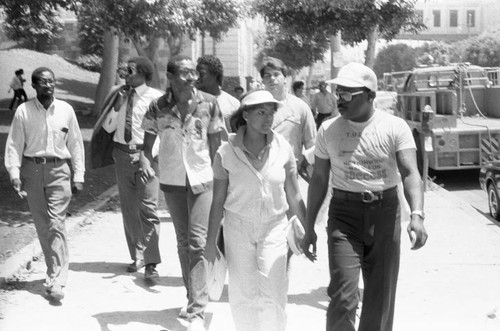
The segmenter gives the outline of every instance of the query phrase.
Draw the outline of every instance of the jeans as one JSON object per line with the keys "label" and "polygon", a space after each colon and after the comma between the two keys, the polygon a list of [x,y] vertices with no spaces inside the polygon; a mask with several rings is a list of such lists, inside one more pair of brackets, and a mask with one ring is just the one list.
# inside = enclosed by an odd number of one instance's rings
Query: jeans
{"label": "jeans", "polygon": [[46,164],[35,164],[33,161],[23,160],[21,170],[21,174],[24,187],[27,193],[27,200],[30,211],[32,215],[47,267],[46,286],[56,285],[65,286],[67,281],[69,262],[69,257],[67,239],[65,227],[66,213],[72,196],[70,183],[71,173],[70,169],[66,161],[47,162]]}
{"label": "jeans", "polygon": [[204,255],[207,236],[209,212],[212,200],[212,191],[211,189],[198,194],[194,194],[188,185],[185,191],[180,191],[164,192],[166,203],[171,215],[174,226],[176,232],[178,253],[181,266],[183,280],[187,291],[188,304],[187,309],[188,319],[191,320],[198,318],[204,320],[204,313],[208,300],[207,273],[207,263]]}
{"label": "jeans", "polygon": [[287,301],[288,284],[287,265],[287,255],[288,247],[286,239],[286,229],[288,221],[286,215],[282,215],[265,220],[257,219],[253,217],[249,219],[243,219],[234,214],[226,212],[224,223],[225,254],[227,261],[229,276],[229,302],[237,331],[284,331],[286,326],[286,317],[285,308]]}
{"label": "jeans", "polygon": [[399,199],[396,193],[388,199],[367,203],[359,201],[349,201],[333,197],[331,201],[327,231],[328,235],[329,264],[331,280],[328,289],[328,294],[331,300],[327,312],[327,331],[355,331],[355,314],[359,299],[358,294],[358,285],[360,269],[362,273],[364,282],[363,306],[360,318],[359,331],[391,331],[393,324],[394,308],[400,257],[400,236],[401,232]]}
{"label": "jeans", "polygon": [[[144,260],[144,264],[157,264],[161,262],[159,247],[160,221],[157,212],[157,205],[159,186],[159,180],[156,175],[152,180],[145,184],[141,181],[138,161],[139,153],[134,153],[130,154],[115,148],[112,153],[116,164],[116,175],[122,213],[125,235],[131,259],[134,261]],[[157,169],[157,164],[153,166]]]}

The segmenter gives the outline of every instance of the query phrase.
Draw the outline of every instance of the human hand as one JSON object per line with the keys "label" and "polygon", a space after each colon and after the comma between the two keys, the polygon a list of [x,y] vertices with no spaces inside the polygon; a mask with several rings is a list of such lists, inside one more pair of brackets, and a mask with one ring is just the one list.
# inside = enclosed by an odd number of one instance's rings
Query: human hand
{"label": "human hand", "polygon": [[207,243],[205,249],[205,258],[208,264],[209,263],[214,263],[215,260],[217,256],[217,250],[215,242],[213,244],[211,243]]}
{"label": "human hand", "polygon": [[407,231],[409,235],[410,240],[412,244],[411,249],[415,250],[419,249],[424,246],[427,240],[428,236],[427,232],[423,224],[423,220],[420,216],[416,215],[412,215],[410,222],[407,228]]}
{"label": "human hand", "polygon": [[12,184],[13,188],[21,199],[24,199],[27,195],[27,193],[25,191],[21,190],[22,183],[20,179],[18,178],[12,180]]}
{"label": "human hand", "polygon": [[77,195],[83,190],[83,183],[81,182],[74,182],[72,186],[72,194]]}
{"label": "human hand", "polygon": [[[302,241],[302,249],[305,255],[310,261],[314,262],[317,258],[316,252],[316,248],[317,236],[314,230],[314,229],[310,230],[306,230],[306,232]],[[308,249],[312,244],[312,252]]]}
{"label": "human hand", "polygon": [[301,157],[303,158],[298,162],[297,169],[299,175],[307,182],[309,182],[312,174],[312,167],[309,163],[305,157]]}

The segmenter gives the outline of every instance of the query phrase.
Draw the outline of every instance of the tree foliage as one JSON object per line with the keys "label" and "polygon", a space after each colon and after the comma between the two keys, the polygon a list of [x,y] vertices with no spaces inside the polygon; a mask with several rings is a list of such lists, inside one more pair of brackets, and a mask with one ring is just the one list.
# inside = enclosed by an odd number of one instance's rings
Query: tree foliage
{"label": "tree foliage", "polygon": [[261,49],[255,61],[256,67],[261,67],[263,59],[267,56],[274,57],[281,59],[287,67],[293,70],[299,70],[305,67],[311,66],[315,62],[324,60],[324,55],[329,46],[329,39],[322,34],[317,34],[307,39],[297,35],[292,35],[285,33],[276,26],[268,25],[265,35],[261,39],[259,47]]}
{"label": "tree foliage", "polygon": [[456,48],[462,49],[462,61],[477,65],[489,67],[490,66],[500,66],[500,29],[493,29],[495,30],[485,31],[479,36],[470,38],[460,43]]}
{"label": "tree foliage", "polygon": [[388,72],[399,71],[404,71],[413,69],[416,65],[415,49],[405,44],[397,44],[389,45],[379,51],[376,57],[374,66],[374,70],[378,78],[382,78],[384,73]]}
{"label": "tree foliage", "polygon": [[27,48],[39,51],[46,51],[57,40],[59,32],[62,30],[62,24],[59,18],[59,9],[69,7],[73,2],[69,0],[41,0],[37,1],[27,0],[0,0],[0,7],[5,11],[5,17],[4,28],[8,37]]}

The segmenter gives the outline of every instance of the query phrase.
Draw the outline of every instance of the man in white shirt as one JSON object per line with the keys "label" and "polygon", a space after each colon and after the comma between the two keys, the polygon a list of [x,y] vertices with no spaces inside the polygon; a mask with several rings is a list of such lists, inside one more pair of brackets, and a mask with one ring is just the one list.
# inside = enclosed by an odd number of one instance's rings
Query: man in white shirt
{"label": "man in white shirt", "polygon": [[[145,279],[153,279],[159,277],[156,267],[161,261],[159,249],[159,240],[160,222],[157,212],[159,181],[158,176],[154,176],[147,182],[143,182],[140,178],[140,168],[139,159],[143,144],[144,131],[141,127],[142,121],[151,101],[161,96],[162,92],[146,85],[152,78],[154,67],[149,59],[140,56],[129,59],[126,70],[125,77],[126,85],[112,89],[111,94],[117,94],[114,99],[113,108],[107,112],[111,115],[115,112],[115,126],[109,130],[113,130],[113,149],[112,154],[116,167],[116,174],[126,240],[132,263],[127,266],[127,272],[136,272],[145,266]],[[153,167],[157,169],[157,161],[153,160]],[[102,116],[110,116],[103,112]],[[106,98],[112,100],[112,95]]]}
{"label": "man in white shirt", "polygon": [[[199,77],[197,83],[197,88],[204,92],[206,92],[216,96],[220,111],[221,111],[224,118],[225,125],[228,132],[232,132],[230,121],[231,116],[238,110],[240,103],[237,99],[221,89],[223,78],[223,66],[219,58],[212,55],[205,55],[197,59],[197,70],[199,73]],[[222,140],[227,140],[227,132],[223,132]]]}
{"label": "man in white shirt", "polygon": [[[83,142],[75,112],[69,104],[54,97],[55,76],[51,68],[39,67],[32,72],[32,86],[36,91],[36,98],[22,104],[16,110],[6,143],[5,158],[5,165],[10,175],[10,179],[14,189],[21,198],[27,198],[29,208],[32,215],[45,259],[47,270],[46,283],[49,299],[59,301],[64,298],[64,287],[66,286],[69,262],[68,248],[65,227],[66,213],[73,193],[77,193],[83,189],[85,166]],[[74,176],[71,185],[71,172],[67,160],[71,160]]]}
{"label": "man in white shirt", "polygon": [[317,128],[319,128],[324,120],[330,117],[334,117],[338,115],[337,105],[337,101],[335,97],[332,93],[327,90],[327,85],[325,81],[321,81],[319,84],[319,92],[313,95],[311,108],[316,118]]}
{"label": "man in white shirt", "polygon": [[392,331],[400,254],[401,212],[397,186],[402,180],[405,196],[412,211],[407,231],[412,241],[412,249],[418,249],[426,244],[427,233],[423,224],[423,187],[417,167],[415,143],[409,127],[402,119],[374,109],[373,104],[377,88],[377,77],[371,69],[359,63],[350,63],[343,67],[334,81],[337,86],[338,108],[341,116],[326,120],[319,129],[316,144],[314,169],[309,185],[307,209],[307,223],[303,246],[306,256],[314,262],[316,258],[316,235],[314,227],[317,214],[326,195],[330,173],[333,188],[327,228],[330,277],[328,292],[330,302],[327,313],[327,331],[354,331],[356,311],[359,299],[358,285],[360,270],[363,276],[364,284],[363,306],[358,330]]}

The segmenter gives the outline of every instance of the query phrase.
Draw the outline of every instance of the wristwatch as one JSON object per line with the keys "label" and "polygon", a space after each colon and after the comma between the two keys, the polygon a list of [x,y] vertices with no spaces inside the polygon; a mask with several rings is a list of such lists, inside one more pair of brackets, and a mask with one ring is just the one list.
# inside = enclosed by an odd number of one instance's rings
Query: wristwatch
{"label": "wristwatch", "polygon": [[412,216],[414,215],[418,215],[423,221],[425,218],[425,216],[423,211],[421,210],[414,210],[416,211],[412,211],[410,215]]}

